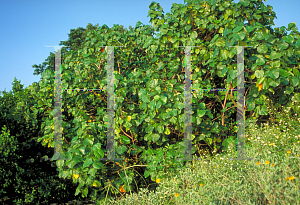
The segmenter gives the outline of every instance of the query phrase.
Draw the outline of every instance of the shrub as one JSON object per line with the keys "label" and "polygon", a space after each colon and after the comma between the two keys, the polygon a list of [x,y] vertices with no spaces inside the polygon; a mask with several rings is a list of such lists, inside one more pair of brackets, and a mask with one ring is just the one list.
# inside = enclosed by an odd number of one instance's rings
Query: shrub
{"label": "shrub", "polygon": [[[0,179],[1,185],[0,194],[0,198],[5,204],[20,203],[36,203],[47,204],[51,202],[66,202],[72,199],[82,199],[82,197],[75,197],[76,185],[72,183],[72,181],[59,178],[54,162],[44,160],[45,156],[54,154],[52,148],[45,148],[35,141],[31,136],[37,133],[33,124],[33,119],[29,118],[26,123],[26,114],[24,115],[26,108],[31,105],[34,101],[28,102],[28,106],[23,106],[17,111],[16,106],[17,102],[23,102],[27,100],[22,97],[27,90],[28,89],[22,90],[22,86],[20,86],[19,82],[15,81],[13,86],[14,94],[5,92],[3,96],[0,99],[0,126],[1,130],[0,139]],[[39,117],[34,119],[39,121]]]}

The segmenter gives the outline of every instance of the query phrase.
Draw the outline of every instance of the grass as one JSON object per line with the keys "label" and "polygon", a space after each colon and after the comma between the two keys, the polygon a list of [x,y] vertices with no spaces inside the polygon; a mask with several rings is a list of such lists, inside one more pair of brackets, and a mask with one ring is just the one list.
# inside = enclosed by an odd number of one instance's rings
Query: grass
{"label": "grass", "polygon": [[300,196],[299,183],[300,173],[299,169],[300,160],[299,156],[300,152],[300,117],[300,107],[298,102],[290,104],[291,106],[279,112],[272,107],[273,103],[269,101],[269,107],[271,119],[269,122],[260,127],[254,123],[249,124],[246,130],[245,154],[246,158],[254,158],[254,160],[229,160],[236,157],[235,145],[231,147],[231,151],[215,157],[204,156],[203,160],[196,160],[180,170],[177,175],[170,173],[168,180],[161,180],[155,192],[153,191],[149,192],[146,188],[140,189],[139,193],[127,193],[119,199],[108,199],[100,201],[96,204],[123,204],[121,205],[143,204],[230,204],[300,204]]}

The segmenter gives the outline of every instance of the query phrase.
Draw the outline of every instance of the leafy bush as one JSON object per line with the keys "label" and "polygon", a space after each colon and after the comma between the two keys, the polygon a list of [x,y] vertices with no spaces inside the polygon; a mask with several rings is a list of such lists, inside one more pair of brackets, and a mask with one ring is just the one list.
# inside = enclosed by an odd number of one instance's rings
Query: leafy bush
{"label": "leafy bush", "polygon": [[[297,126],[300,126],[300,102],[293,102],[287,107],[282,107],[282,112],[279,112],[268,105],[268,110],[271,116],[275,115],[276,125],[271,122],[264,123],[261,128],[252,121],[250,122],[245,133],[247,138],[245,145],[247,156],[255,160],[239,161],[229,159],[236,156],[235,147],[232,147],[231,152],[226,154],[222,154],[213,158],[209,156],[205,157],[200,161],[194,161],[187,166],[182,168],[178,174],[171,173],[167,179],[159,181],[159,186],[155,192],[145,189],[141,189],[139,193],[127,194],[120,198],[108,200],[109,204],[120,204],[124,205],[137,204],[227,204],[300,204],[300,183],[299,185],[300,173],[299,167],[300,159],[300,131]],[[271,105],[275,105],[268,98],[267,100]],[[293,114],[291,117],[291,110],[293,110]]]}
{"label": "leafy bush", "polygon": [[[66,202],[71,199],[82,199],[82,197],[73,197],[77,187],[70,180],[66,180],[59,178],[54,162],[44,160],[44,156],[53,155],[52,147],[47,149],[36,142],[32,136],[36,135],[39,123],[34,126],[33,120],[39,120],[39,116],[36,118],[31,117],[26,119],[27,114],[24,110],[36,103],[28,98],[24,98],[27,89],[23,90],[21,84],[15,78],[13,85],[14,94],[4,92],[2,97],[0,97],[1,106],[0,107],[0,126],[1,130],[0,139],[0,161],[0,180],[2,185],[0,191],[0,198],[5,204],[20,203],[36,203],[47,204],[51,202]],[[23,110],[17,110],[16,106],[18,102],[27,102],[29,103],[19,108]]]}
{"label": "leafy bush", "polygon": [[[271,6],[266,6],[259,0],[243,0],[236,4],[229,0],[221,1],[197,1],[186,1],[188,5],[172,4],[171,13],[164,15],[160,3],[152,2],[149,7],[150,21],[154,27],[138,23],[134,29],[125,30],[117,25],[110,29],[105,25],[93,31],[88,32],[82,47],[76,51],[72,50],[66,53],[62,66],[62,87],[68,91],[63,91],[62,109],[65,113],[62,118],[64,138],[63,143],[63,158],[71,158],[71,160],[56,160],[61,177],[71,179],[78,184],[76,195],[80,193],[84,196],[92,196],[96,198],[98,192],[101,192],[100,197],[106,197],[106,193],[119,194],[135,190],[159,179],[166,177],[166,172],[174,172],[186,163],[176,160],[183,157],[184,143],[184,79],[183,61],[184,55],[183,48],[174,46],[197,45],[191,51],[191,59],[187,58],[186,62],[193,61],[193,89],[227,88],[227,91],[210,91],[197,90],[193,93],[192,104],[193,135],[188,137],[193,140],[192,154],[197,154],[197,149],[203,140],[214,149],[225,150],[234,140],[234,125],[236,117],[237,96],[228,90],[237,87],[237,63],[233,60],[238,50],[229,46],[253,46],[249,49],[245,49],[245,67],[246,119],[253,115],[257,117],[268,114],[266,97],[276,102],[275,106],[284,105],[292,99],[299,100],[299,72],[294,62],[299,60],[299,33],[293,23],[288,25],[288,30],[284,27],[271,29],[275,15]],[[54,71],[47,70],[42,73],[41,88],[37,95],[37,103],[33,109],[38,110],[50,109],[43,119],[42,128],[44,135],[37,139],[54,147],[53,119],[54,111],[50,99],[54,99]],[[106,162],[98,160],[108,156],[106,146],[106,132],[113,127],[106,127],[107,119],[107,70],[106,63],[112,51],[114,55],[115,117],[114,125],[115,131],[115,141],[114,146],[117,158],[122,158],[122,162],[111,160]],[[104,89],[104,91],[80,91],[76,89]],[[105,48],[105,53],[100,46],[124,46],[120,48]],[[155,31],[159,33],[157,38],[152,37]],[[191,48],[186,48],[188,54]],[[287,35],[286,30],[292,33]]]}
{"label": "leafy bush", "polygon": [[10,136],[10,133],[6,126],[4,125],[1,132],[0,139],[0,149],[1,159],[0,157],[1,162],[0,164],[1,168],[0,172],[0,176],[2,187],[0,191],[1,196],[3,196],[3,194],[7,194],[13,192],[14,190],[14,184],[18,183],[17,179],[22,172],[23,171],[24,171],[14,164],[15,159],[18,159],[20,156],[15,155],[15,152],[17,148],[18,147],[17,142],[13,136]]}
{"label": "leafy bush", "polygon": [[[244,50],[245,76],[246,110],[244,114],[246,125],[250,117],[260,117],[268,114],[266,98],[272,100],[276,109],[280,105],[287,106],[288,102],[300,100],[299,89],[299,71],[297,67],[299,60],[300,36],[295,24],[291,23],[286,27],[272,29],[273,20],[276,16],[271,6],[267,6],[259,0],[242,0],[236,4],[232,0],[192,1],[188,0],[186,5],[173,3],[170,13],[164,15],[160,3],[152,2],[149,7],[150,22],[154,26],[142,25],[141,21],[128,31],[118,24],[109,29],[106,25],[87,32],[84,41],[80,46],[65,52],[62,64],[62,87],[69,90],[63,92],[62,108],[63,146],[62,157],[71,160],[56,160],[60,178],[78,183],[75,194],[96,199],[114,195],[119,196],[146,186],[155,191],[157,179],[165,179],[168,173],[175,173],[187,163],[176,159],[183,158],[185,125],[184,106],[185,101],[184,90],[185,81],[193,80],[192,89],[197,89],[192,95],[192,135],[187,137],[192,141],[192,154],[200,157],[203,141],[210,148],[209,152],[226,150],[233,144],[235,137],[236,113],[235,106],[244,107],[232,90],[243,82],[236,79],[243,67],[234,60],[234,55],[243,56],[240,50],[229,46],[253,46]],[[53,67],[42,72],[42,81],[15,95],[14,111],[7,116],[15,119],[24,132],[21,136],[29,136],[23,142],[35,141],[40,142],[43,146],[54,147],[54,79],[57,74]],[[105,64],[114,53],[114,74],[115,102],[115,121],[109,121],[115,128],[115,143],[107,142],[106,132],[114,128],[106,126],[108,118],[107,99],[108,70]],[[108,157],[107,146],[113,146],[120,161],[113,160],[100,161],[99,158]],[[193,74],[185,79],[184,58],[188,66],[193,60]],[[225,91],[206,91],[198,89],[224,88]],[[186,47],[185,51],[190,57],[184,56],[183,48],[174,46],[195,46],[199,47]],[[110,47],[103,49],[104,46],[124,46],[114,50]],[[78,89],[92,89],[91,91],[79,91]],[[157,38],[153,37],[154,32],[158,32]],[[12,122],[9,129],[14,131]],[[25,127],[32,131],[27,133]],[[292,31],[288,36],[286,31]]]}

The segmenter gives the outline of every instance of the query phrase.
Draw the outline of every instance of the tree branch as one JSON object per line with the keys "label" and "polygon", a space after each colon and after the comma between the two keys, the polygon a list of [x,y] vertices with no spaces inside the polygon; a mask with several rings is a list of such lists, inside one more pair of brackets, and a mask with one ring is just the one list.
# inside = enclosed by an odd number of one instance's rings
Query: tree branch
{"label": "tree branch", "polygon": [[122,132],[134,142],[133,138],[124,131],[123,130],[121,127],[121,123],[120,126],[120,128]]}

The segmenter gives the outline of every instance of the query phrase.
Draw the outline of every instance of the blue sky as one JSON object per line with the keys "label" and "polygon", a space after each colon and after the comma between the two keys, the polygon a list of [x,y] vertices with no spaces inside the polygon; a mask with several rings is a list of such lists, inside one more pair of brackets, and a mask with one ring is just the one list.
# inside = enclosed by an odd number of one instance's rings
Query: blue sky
{"label": "blue sky", "polygon": [[[71,1],[63,0],[45,0],[41,1],[25,0],[16,0],[6,1],[2,0],[0,10],[1,27],[0,34],[1,39],[0,56],[1,65],[0,68],[1,74],[0,87],[0,91],[6,90],[8,92],[11,90],[13,81],[15,77],[24,84],[24,88],[40,80],[40,76],[33,76],[34,69],[31,65],[38,64],[42,64],[52,51],[54,53],[54,48],[44,46],[51,46],[58,45],[60,41],[68,40],[68,35],[71,29],[75,29],[79,27],[87,28],[88,23],[101,26],[104,24],[111,28],[115,24],[122,25],[128,29],[129,25],[135,27],[137,21],[141,21],[144,25],[150,25],[148,14],[150,4],[153,0],[86,0],[75,0]],[[295,22],[300,29],[300,17],[299,12],[300,4],[300,0],[290,0],[286,1],[278,0],[268,0],[265,4],[271,5],[276,13],[278,19],[274,19],[275,27],[288,26],[288,23]],[[179,3],[183,4],[185,0],[156,0],[162,7],[165,14],[171,10],[172,3]],[[234,0],[235,3],[240,0]]]}

